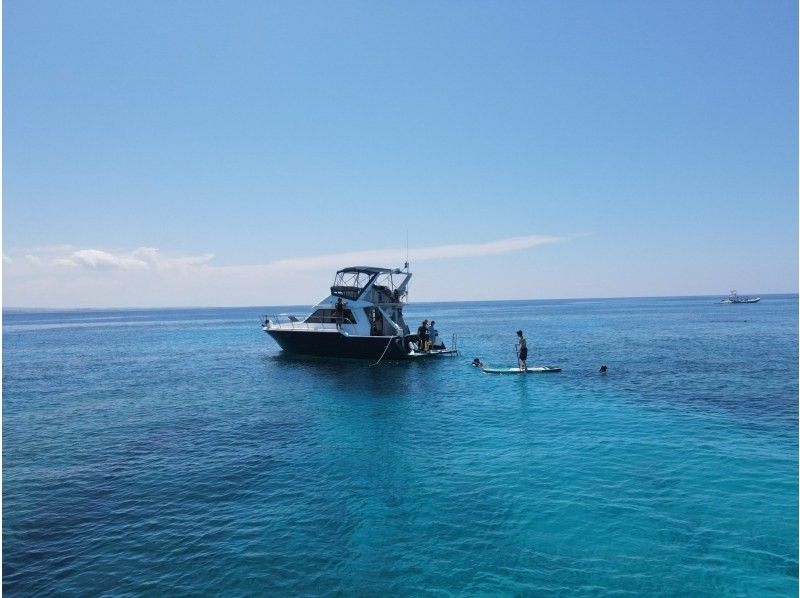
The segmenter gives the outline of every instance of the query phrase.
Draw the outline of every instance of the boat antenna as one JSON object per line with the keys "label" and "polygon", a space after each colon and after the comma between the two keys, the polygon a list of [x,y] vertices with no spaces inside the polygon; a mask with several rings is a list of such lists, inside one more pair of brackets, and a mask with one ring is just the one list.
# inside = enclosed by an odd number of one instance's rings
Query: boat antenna
{"label": "boat antenna", "polygon": [[405,269],[408,273],[409,267],[409,241],[408,228],[406,231],[406,258],[404,266]]}

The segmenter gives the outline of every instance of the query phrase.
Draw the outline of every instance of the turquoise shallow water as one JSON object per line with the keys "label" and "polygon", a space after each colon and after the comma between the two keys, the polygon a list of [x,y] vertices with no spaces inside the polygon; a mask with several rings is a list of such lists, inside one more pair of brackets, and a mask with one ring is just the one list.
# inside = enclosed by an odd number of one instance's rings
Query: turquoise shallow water
{"label": "turquoise shallow water", "polygon": [[[423,363],[382,363],[286,358],[257,325],[266,308],[5,313],[3,335],[3,589],[11,595],[131,593],[251,595],[341,594],[378,595],[797,595],[798,541],[797,296],[771,296],[756,305],[716,305],[708,298],[419,304],[408,309],[410,322],[433,316],[444,338],[457,332],[462,356]],[[533,364],[561,365],[562,374],[491,377],[468,366],[475,355],[492,365],[513,365],[514,330],[525,329]],[[595,372],[602,362],[610,365],[607,377]]]}

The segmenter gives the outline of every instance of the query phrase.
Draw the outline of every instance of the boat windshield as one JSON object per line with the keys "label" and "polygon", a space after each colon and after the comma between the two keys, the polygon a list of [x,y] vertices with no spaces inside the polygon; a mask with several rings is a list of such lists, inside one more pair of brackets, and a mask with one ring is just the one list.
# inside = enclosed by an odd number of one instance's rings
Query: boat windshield
{"label": "boat windshield", "polygon": [[[339,323],[335,309],[319,309],[305,319],[305,323]],[[347,309],[344,309],[342,315],[341,323],[348,324],[357,324],[356,320],[351,310]]]}
{"label": "boat windshield", "polygon": [[353,300],[357,299],[375,274],[374,272],[370,272],[358,270],[345,270],[337,272],[333,285],[330,290],[332,295]]}

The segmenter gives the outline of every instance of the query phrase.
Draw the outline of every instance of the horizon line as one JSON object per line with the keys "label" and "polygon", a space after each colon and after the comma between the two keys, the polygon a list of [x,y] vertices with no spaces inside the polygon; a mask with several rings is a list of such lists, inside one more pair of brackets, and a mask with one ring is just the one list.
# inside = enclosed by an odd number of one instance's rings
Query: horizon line
{"label": "horizon line", "polygon": [[[95,306],[49,307],[3,306],[1,311],[12,310],[40,311],[111,310],[124,310],[211,309],[237,309],[263,307],[284,307],[313,306],[319,302],[309,304],[301,303],[290,304],[260,305],[174,305],[150,306],[146,307],[138,306]],[[568,301],[581,301],[627,299],[667,299],[690,298],[725,297],[720,294],[699,294],[687,295],[681,294],[679,295],[646,295],[624,296],[572,297],[548,298],[487,299],[445,300],[422,300],[404,305],[427,304],[464,303],[513,302]],[[773,292],[756,294],[762,296],[799,295],[798,290],[789,292]]]}

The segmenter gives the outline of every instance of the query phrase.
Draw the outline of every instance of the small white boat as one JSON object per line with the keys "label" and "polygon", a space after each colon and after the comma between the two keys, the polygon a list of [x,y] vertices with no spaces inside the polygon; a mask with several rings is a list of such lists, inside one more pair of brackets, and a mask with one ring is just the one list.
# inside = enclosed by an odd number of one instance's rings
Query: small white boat
{"label": "small white boat", "polygon": [[758,303],[760,301],[760,297],[739,296],[736,290],[731,290],[730,295],[722,300],[718,303],[725,304]]}

